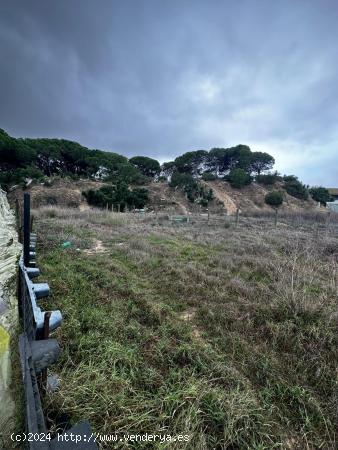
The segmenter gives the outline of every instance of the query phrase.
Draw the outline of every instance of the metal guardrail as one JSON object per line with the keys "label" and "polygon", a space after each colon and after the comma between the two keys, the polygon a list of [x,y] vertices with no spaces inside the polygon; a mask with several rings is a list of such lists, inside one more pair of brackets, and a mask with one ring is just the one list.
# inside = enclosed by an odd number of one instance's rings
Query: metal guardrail
{"label": "metal guardrail", "polygon": [[[42,405],[42,399],[47,386],[47,368],[56,361],[60,353],[60,348],[57,340],[49,337],[49,333],[60,327],[62,320],[61,311],[42,311],[38,304],[38,300],[49,295],[49,287],[47,283],[33,283],[32,279],[40,275],[40,271],[36,266],[35,257],[36,235],[30,233],[30,195],[25,193],[24,198],[23,225],[23,255],[19,262],[19,283],[18,287],[19,313],[24,331],[19,337],[19,349],[25,395],[26,423],[26,432],[34,438],[27,443],[28,450],[94,450],[98,448],[95,442],[89,423],[84,421],[51,439],[47,428]],[[71,435],[76,438],[71,439]]]}

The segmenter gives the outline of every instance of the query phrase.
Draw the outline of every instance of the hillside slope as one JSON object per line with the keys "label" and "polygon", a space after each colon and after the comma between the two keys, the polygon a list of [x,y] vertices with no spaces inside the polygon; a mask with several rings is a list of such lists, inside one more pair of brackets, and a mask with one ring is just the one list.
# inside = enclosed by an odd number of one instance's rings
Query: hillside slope
{"label": "hillside slope", "polygon": [[[222,181],[200,181],[204,186],[213,190],[214,199],[208,205],[209,213],[234,215],[238,207],[242,212],[259,211],[271,211],[270,207],[265,204],[264,199],[268,191],[275,190],[281,190],[284,197],[283,211],[312,210],[317,209],[317,203],[310,198],[306,201],[295,198],[286,193],[281,183],[268,187],[253,183],[240,189],[233,188],[229,183]],[[64,179],[57,179],[45,184],[36,183],[31,185],[28,191],[31,195],[33,208],[51,205],[57,205],[62,207],[89,208],[81,192],[91,189],[98,189],[107,183],[99,181],[82,180],[76,181]],[[153,182],[143,187],[149,190],[149,200],[148,209],[153,210],[172,212],[179,214],[206,212],[207,209],[189,201],[181,189],[170,187],[167,182]],[[20,187],[10,192],[8,196],[12,205],[17,197],[21,201],[23,192]]]}
{"label": "hillside slope", "polygon": [[[240,189],[233,188],[228,182],[220,181],[200,181],[203,185],[213,190],[214,199],[209,203],[208,208],[211,213],[225,213],[232,215],[236,213],[237,208],[244,212],[264,210],[272,211],[269,206],[265,204],[264,198],[267,193],[272,190],[279,190],[283,192],[284,202],[281,210],[293,210],[291,211],[317,209],[317,203],[310,198],[307,200],[301,200],[291,196],[284,190],[281,183],[276,183],[274,186],[268,187],[253,183]],[[165,209],[171,208],[179,213],[205,211],[207,208],[201,208],[200,205],[189,202],[183,192],[179,189],[172,188],[165,182],[161,183],[152,183],[147,187],[150,192],[150,207]]]}

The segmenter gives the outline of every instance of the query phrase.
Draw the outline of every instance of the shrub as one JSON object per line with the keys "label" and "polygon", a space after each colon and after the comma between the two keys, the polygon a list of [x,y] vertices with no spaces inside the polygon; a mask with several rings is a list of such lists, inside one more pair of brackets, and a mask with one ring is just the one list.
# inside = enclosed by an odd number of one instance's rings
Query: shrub
{"label": "shrub", "polygon": [[273,191],[266,194],[265,199],[265,203],[272,207],[277,208],[281,206],[283,202],[283,197],[281,192],[277,191]]}
{"label": "shrub", "polygon": [[322,187],[312,187],[310,190],[310,194],[312,198],[316,201],[321,203],[322,204],[326,205],[326,201],[327,202],[331,200],[331,197],[329,192],[326,188]]}
{"label": "shrub", "polygon": [[131,190],[128,189],[128,185],[125,183],[119,183],[116,185],[108,185],[96,190],[92,190],[84,191],[83,193],[89,205],[97,206],[103,208],[107,206],[112,207],[113,204],[120,204],[121,211],[125,210],[126,206],[134,206],[137,208],[142,208],[148,203],[148,190],[140,188]]}
{"label": "shrub", "polygon": [[243,187],[251,183],[252,179],[251,177],[245,170],[238,168],[239,169],[234,169],[230,171],[229,175],[226,178],[230,183],[232,187],[239,188]]}
{"label": "shrub", "polygon": [[255,177],[255,181],[260,184],[267,185],[271,185],[275,184],[278,179],[278,177],[277,173],[273,173],[275,174],[262,174],[258,175]]}
{"label": "shrub", "polygon": [[217,179],[217,176],[211,172],[204,172],[202,176],[202,179],[205,181],[213,181]]}
{"label": "shrub", "polygon": [[292,176],[284,176],[284,186],[287,193],[292,196],[299,199],[303,200],[307,200],[308,198],[308,191],[304,184],[301,183],[296,176],[290,175]]}

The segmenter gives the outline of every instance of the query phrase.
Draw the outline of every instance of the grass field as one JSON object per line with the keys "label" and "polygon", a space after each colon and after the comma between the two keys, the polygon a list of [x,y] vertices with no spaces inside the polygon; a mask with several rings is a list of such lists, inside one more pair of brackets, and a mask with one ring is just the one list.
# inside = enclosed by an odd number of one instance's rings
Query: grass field
{"label": "grass field", "polygon": [[[300,228],[281,223],[275,230],[271,223],[247,218],[236,228],[231,224],[212,226],[191,223],[177,226],[153,218],[94,211],[63,210],[54,208],[36,211],[35,227],[38,234],[38,263],[53,291],[43,306],[62,310],[64,321],[56,335],[62,347],[61,357],[53,369],[61,378],[60,389],[45,400],[48,416],[57,424],[69,419],[71,423],[88,418],[94,431],[103,434],[120,433],[138,434],[189,435],[189,442],[120,444],[101,443],[102,448],[239,449],[337,449],[338,396],[337,392],[338,330],[337,284],[338,233],[320,232],[308,224]],[[69,249],[62,249],[60,244],[68,240],[73,244]]]}

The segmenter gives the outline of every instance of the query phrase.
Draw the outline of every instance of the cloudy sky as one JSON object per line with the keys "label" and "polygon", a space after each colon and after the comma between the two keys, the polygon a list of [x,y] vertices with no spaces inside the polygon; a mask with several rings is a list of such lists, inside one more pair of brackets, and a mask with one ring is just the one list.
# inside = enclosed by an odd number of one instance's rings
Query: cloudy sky
{"label": "cloudy sky", "polygon": [[17,137],[61,137],[77,141],[89,147],[114,151],[129,156],[144,154],[162,160],[170,160],[186,151],[247,144],[255,151],[267,151],[275,157],[277,169],[282,173],[297,174],[305,183],[338,186],[338,4],[336,0],[46,0],[0,0],[0,127]]}

